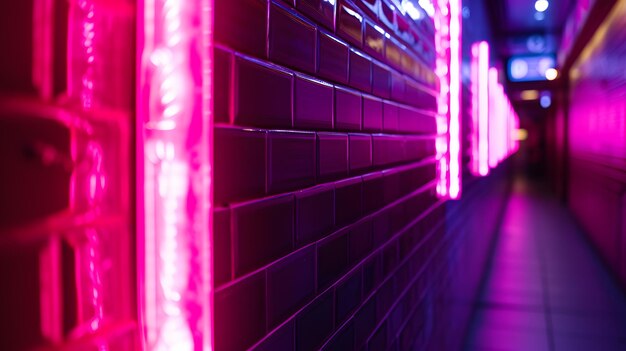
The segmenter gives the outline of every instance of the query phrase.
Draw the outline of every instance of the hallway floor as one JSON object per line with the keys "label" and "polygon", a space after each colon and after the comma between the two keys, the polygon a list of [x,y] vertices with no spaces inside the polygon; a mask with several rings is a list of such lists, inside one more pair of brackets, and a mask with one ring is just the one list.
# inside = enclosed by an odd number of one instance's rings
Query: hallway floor
{"label": "hallway floor", "polygon": [[527,351],[626,350],[626,298],[586,241],[568,212],[553,199],[541,193],[535,186],[523,179],[517,179],[514,185],[488,272],[466,342],[466,351]]}

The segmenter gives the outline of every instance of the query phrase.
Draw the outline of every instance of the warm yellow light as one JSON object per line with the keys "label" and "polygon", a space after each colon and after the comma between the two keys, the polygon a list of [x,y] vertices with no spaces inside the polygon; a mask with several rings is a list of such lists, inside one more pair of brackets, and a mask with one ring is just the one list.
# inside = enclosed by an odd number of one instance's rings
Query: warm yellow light
{"label": "warm yellow light", "polygon": [[525,90],[520,93],[520,98],[525,101],[537,100],[539,97],[539,91],[535,90]]}
{"label": "warm yellow light", "polygon": [[554,68],[548,68],[545,73],[546,79],[550,80],[554,80],[556,79],[558,75],[558,71]]}
{"label": "warm yellow light", "polygon": [[515,140],[520,141],[522,141],[527,140],[528,136],[528,131],[525,129],[517,129],[515,132],[515,137],[514,135]]}

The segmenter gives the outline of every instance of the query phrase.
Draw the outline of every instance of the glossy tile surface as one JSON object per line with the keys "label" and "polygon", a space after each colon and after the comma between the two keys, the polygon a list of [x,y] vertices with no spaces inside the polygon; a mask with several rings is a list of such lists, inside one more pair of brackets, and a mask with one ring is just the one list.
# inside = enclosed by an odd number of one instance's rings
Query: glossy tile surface
{"label": "glossy tile surface", "polygon": [[586,350],[626,350],[626,298],[600,261],[566,209],[547,195],[541,187],[521,178],[517,178],[503,220],[489,268],[467,337],[465,351],[500,350],[546,350],[553,351]]}

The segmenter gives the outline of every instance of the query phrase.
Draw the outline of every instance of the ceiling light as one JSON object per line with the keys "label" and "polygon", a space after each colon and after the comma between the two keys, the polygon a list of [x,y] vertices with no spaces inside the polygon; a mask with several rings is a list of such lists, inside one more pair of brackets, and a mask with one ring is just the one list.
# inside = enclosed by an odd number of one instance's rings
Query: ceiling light
{"label": "ceiling light", "polygon": [[556,79],[558,75],[558,71],[554,68],[550,68],[545,71],[545,75],[547,80],[554,80]]}
{"label": "ceiling light", "polygon": [[520,98],[525,101],[537,100],[539,97],[539,91],[535,90],[525,90],[520,93]]}
{"label": "ceiling light", "polygon": [[544,20],[545,16],[545,14],[541,12],[535,12],[534,17],[537,21],[541,21]]}
{"label": "ceiling light", "polygon": [[551,101],[552,103],[551,97],[548,95],[542,95],[540,99],[540,105],[545,109],[549,108],[551,105]]}
{"label": "ceiling light", "polygon": [[549,6],[549,2],[546,0],[537,0],[535,3],[535,7],[536,11],[541,12],[543,12],[547,10]]}

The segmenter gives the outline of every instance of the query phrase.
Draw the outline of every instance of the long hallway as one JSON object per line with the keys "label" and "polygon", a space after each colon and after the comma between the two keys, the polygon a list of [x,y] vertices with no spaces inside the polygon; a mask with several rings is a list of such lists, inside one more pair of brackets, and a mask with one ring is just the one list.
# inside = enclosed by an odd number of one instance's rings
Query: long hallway
{"label": "long hallway", "polygon": [[469,330],[466,350],[498,351],[531,350],[535,351],[626,350],[626,299],[575,223],[570,213],[536,185],[523,178],[515,180],[496,245]]}

